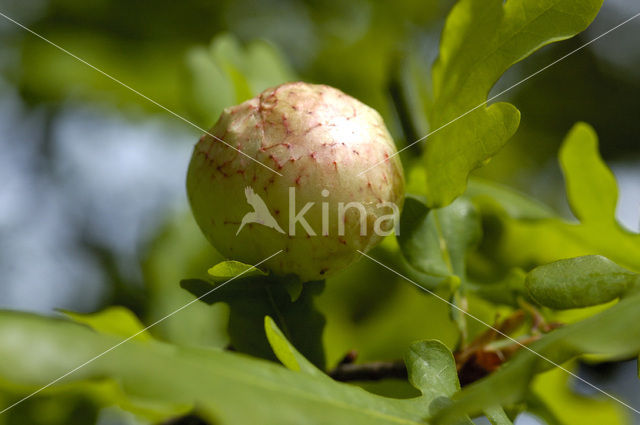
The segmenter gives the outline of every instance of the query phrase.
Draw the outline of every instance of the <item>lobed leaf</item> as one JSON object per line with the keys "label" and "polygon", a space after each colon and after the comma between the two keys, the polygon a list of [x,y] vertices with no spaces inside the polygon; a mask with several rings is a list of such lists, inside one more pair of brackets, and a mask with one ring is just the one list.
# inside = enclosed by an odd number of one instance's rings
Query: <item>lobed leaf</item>
{"label": "lobed leaf", "polygon": [[567,196],[574,214],[582,223],[597,226],[602,225],[606,227],[615,226],[615,216],[618,194],[617,182],[614,175],[604,162],[598,151],[598,138],[592,127],[583,123],[578,123],[571,130],[561,148],[559,154],[559,161],[565,177]]}
{"label": "lobed leaf", "polygon": [[[513,105],[506,103],[496,103],[484,109],[477,109],[429,137],[424,147],[424,158],[426,174],[426,188],[428,205],[433,208],[440,208],[448,205],[456,198],[464,193],[469,173],[482,165],[499,151],[518,128],[520,120],[520,113]],[[436,123],[436,128],[447,123],[433,119],[429,122]]]}
{"label": "lobed leaf", "polygon": [[[209,421],[220,424],[315,425],[330,423],[346,423],[358,425],[426,424],[426,407],[418,400],[398,400],[373,395],[359,388],[313,375],[293,372],[273,363],[219,350],[173,346],[153,340],[145,342],[131,340],[83,367],[43,392],[61,391],[66,388],[88,388],[99,379],[107,379],[119,389],[120,396],[138,404],[150,406],[176,405],[197,407],[199,414]],[[99,334],[78,324],[16,312],[0,312],[0,339],[4,342],[0,347],[0,387],[9,382],[20,387],[24,394],[36,390],[118,343],[120,339],[109,335]]]}
{"label": "lobed leaf", "polygon": [[560,158],[567,185],[567,195],[571,203],[571,207],[577,217],[581,219],[581,223],[572,223],[556,217],[533,219],[520,219],[510,216],[502,207],[485,203],[481,208],[485,216],[493,216],[499,220],[500,226],[496,232],[498,239],[494,248],[496,259],[508,267],[529,267],[567,258],[589,255],[601,255],[628,269],[636,272],[640,272],[640,234],[629,232],[618,223],[615,218],[616,187],[610,172],[599,156],[597,146],[597,136],[591,127],[583,123],[578,123],[570,132],[563,143]]}
{"label": "lobed leaf", "polygon": [[514,105],[503,103],[480,107],[464,116],[469,111],[485,102],[491,88],[506,70],[544,45],[571,37],[584,30],[595,17],[603,0],[461,0],[453,8],[446,21],[441,40],[439,57],[433,67],[433,91],[434,99],[429,112],[431,131],[437,130],[425,143],[426,184],[428,205],[433,208],[447,205],[464,192],[469,173],[495,155],[518,128],[520,116]]}

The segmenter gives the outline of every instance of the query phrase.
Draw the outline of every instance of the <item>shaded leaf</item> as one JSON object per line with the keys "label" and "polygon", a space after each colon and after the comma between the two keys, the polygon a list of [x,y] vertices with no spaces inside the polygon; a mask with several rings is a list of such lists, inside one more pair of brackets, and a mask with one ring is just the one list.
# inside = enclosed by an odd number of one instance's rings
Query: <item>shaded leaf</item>
{"label": "shaded leaf", "polygon": [[421,201],[417,197],[409,196],[405,199],[400,225],[401,231],[398,237],[398,242],[404,256],[409,264],[420,272],[430,275],[443,277],[456,276],[464,280],[465,276],[465,262],[467,251],[477,243],[480,238],[481,232],[479,217],[474,207],[468,200],[460,199],[447,207],[435,210],[431,210]]}
{"label": "shaded leaf", "polygon": [[[442,34],[439,57],[432,70],[434,99],[429,115],[431,130],[437,129],[485,102],[492,86],[510,66],[523,59],[544,45],[571,37],[585,29],[595,17],[603,0],[578,1],[574,0],[493,0],[482,1],[461,0],[454,7],[448,17]],[[448,204],[464,192],[468,174],[496,154],[516,130],[519,124],[519,113],[513,105],[498,103],[488,107],[482,106],[431,136],[425,144],[427,201],[430,207],[440,207]]]}
{"label": "shaded leaf", "polygon": [[525,284],[529,294],[535,301],[545,306],[557,309],[566,309],[587,307],[606,303],[624,295],[627,291],[640,284],[640,275],[629,271],[621,267],[604,257],[598,256],[587,256],[561,260],[535,268],[527,276]]}
{"label": "shaded leaf", "polygon": [[[291,297],[285,285],[269,276],[257,276],[247,277],[243,275],[205,296],[200,300],[209,304],[224,302],[230,307],[230,313],[228,329],[231,346],[236,350],[263,358],[276,360],[264,333],[264,316],[272,316],[286,336],[311,362],[319,367],[324,368],[324,351],[322,345],[322,333],[326,319],[314,308],[314,297],[320,293],[324,286],[324,282],[311,282],[305,283],[301,294],[295,302],[291,302]],[[215,287],[211,282],[195,279],[181,281],[182,287],[197,297],[205,295]]]}

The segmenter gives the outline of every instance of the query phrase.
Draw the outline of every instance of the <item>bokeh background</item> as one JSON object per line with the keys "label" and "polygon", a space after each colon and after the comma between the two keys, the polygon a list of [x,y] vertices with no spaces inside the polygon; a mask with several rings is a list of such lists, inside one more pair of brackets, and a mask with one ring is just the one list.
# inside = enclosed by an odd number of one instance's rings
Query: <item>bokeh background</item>
{"label": "bokeh background", "polygon": [[[220,257],[203,240],[188,211],[184,183],[191,150],[202,132],[0,16],[0,307],[56,315],[55,308],[91,312],[112,304],[127,306],[149,323],[192,299],[176,285],[182,277],[200,274]],[[0,11],[202,128],[211,127],[222,108],[242,101],[272,84],[296,79],[335,86],[379,110],[400,147],[430,131],[422,110],[430,85],[430,65],[437,56],[440,31],[452,1],[290,0],[151,1],[99,0],[1,0]],[[489,165],[475,174],[515,186],[569,215],[556,154],[562,138],[576,121],[589,121],[599,134],[602,154],[616,175],[620,186],[619,220],[630,230],[640,231],[640,18],[596,42],[502,96],[522,110],[522,123],[516,136]],[[370,358],[394,357],[393,340],[420,336],[411,315],[392,324],[378,323],[374,314],[393,292],[399,312],[411,313],[411,293],[395,287],[330,289],[322,301],[332,312],[329,328],[333,344],[330,361],[356,345]],[[598,17],[588,30],[571,40],[548,46],[508,71],[493,90],[495,94],[640,11],[637,0],[607,0]],[[156,333],[171,341],[197,345],[224,345],[224,306],[196,306],[159,326]],[[636,375],[634,363],[584,371],[606,389],[610,387],[640,405],[638,386],[614,377]],[[0,418],[0,423],[57,423],[54,419],[67,417],[57,402],[35,409],[27,403],[12,419]],[[68,405],[86,415],[87,423],[136,423],[134,418],[114,409],[100,411],[78,403]],[[384,325],[394,336],[384,342],[367,340],[367,332],[384,332]],[[449,334],[433,324],[433,333],[446,340]],[[403,322],[409,330],[396,332]]]}

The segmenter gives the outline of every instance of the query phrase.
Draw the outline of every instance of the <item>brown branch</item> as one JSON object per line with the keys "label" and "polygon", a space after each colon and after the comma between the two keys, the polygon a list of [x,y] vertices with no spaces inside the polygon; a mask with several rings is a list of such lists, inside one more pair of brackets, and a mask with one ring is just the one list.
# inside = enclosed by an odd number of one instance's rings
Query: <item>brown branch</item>
{"label": "brown branch", "polygon": [[[459,379],[463,387],[488,375],[500,368],[502,364],[508,360],[523,346],[529,345],[541,337],[540,331],[548,331],[558,327],[556,323],[546,323],[541,315],[533,308],[523,310],[517,310],[502,320],[496,320],[494,326],[479,335],[468,346],[454,353]],[[388,362],[380,361],[367,363],[355,364],[357,353],[352,350],[328,373],[333,379],[344,382],[351,381],[376,381],[390,378],[407,379],[407,367],[400,361],[392,361]],[[534,333],[524,335],[512,341],[507,340],[505,336],[512,334],[524,325],[526,320],[526,312],[531,315],[532,327],[529,331]],[[495,342],[501,340],[511,343],[495,348],[490,345]]]}
{"label": "brown branch", "polygon": [[209,423],[205,421],[201,418],[194,414],[186,415],[170,419],[158,425],[209,425]]}
{"label": "brown branch", "polygon": [[335,368],[328,373],[330,377],[338,381],[346,382],[351,381],[374,381],[391,378],[402,379],[406,379],[408,375],[406,367],[404,363],[399,361],[395,362],[387,362],[380,361],[360,364],[346,363],[338,364]]}

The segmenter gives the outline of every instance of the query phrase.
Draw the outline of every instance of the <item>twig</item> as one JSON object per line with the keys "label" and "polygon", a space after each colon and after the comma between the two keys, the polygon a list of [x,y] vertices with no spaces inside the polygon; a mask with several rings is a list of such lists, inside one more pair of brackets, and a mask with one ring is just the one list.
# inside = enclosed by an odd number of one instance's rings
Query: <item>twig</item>
{"label": "twig", "polygon": [[358,354],[357,350],[353,349],[348,352],[345,355],[338,363],[337,366],[340,366],[348,364],[353,364],[357,360]]}
{"label": "twig", "polygon": [[161,425],[210,425],[206,421],[194,414],[189,414],[187,415],[173,418],[160,424]]}
{"label": "twig", "polygon": [[335,368],[328,373],[330,377],[338,381],[346,382],[353,381],[375,381],[392,378],[401,379],[406,379],[408,375],[406,367],[404,363],[400,361],[391,361],[389,362],[380,361],[360,364],[346,363],[338,364]]}

